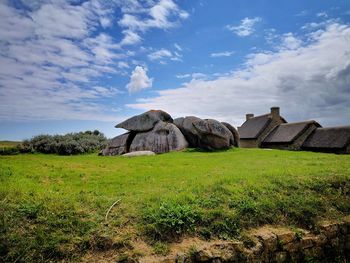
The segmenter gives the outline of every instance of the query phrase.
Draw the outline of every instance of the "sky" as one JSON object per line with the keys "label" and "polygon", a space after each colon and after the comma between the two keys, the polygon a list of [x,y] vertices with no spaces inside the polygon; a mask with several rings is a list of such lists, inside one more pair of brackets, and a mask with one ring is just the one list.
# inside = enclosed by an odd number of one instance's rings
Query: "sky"
{"label": "sky", "polygon": [[110,138],[126,131],[113,127],[118,123],[129,117],[151,109],[161,109],[168,112],[174,118],[184,116],[195,116],[226,121],[238,127],[244,122],[246,113],[265,114],[274,106],[279,106],[283,117],[289,122],[315,119],[323,126],[350,125],[350,0],[321,1],[317,0],[306,1],[302,0],[289,1],[267,0],[248,1],[238,0],[200,0],[196,1],[156,0],[92,0],[88,1],[72,0],[0,0],[0,140],[23,140],[39,134],[55,134],[98,129]]}

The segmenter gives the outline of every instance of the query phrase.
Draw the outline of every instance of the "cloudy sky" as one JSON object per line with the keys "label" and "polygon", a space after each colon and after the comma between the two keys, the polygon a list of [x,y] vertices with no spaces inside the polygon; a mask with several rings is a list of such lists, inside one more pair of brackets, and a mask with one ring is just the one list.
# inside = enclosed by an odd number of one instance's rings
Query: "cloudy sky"
{"label": "cloudy sky", "polygon": [[241,125],[247,112],[262,114],[268,112],[271,106],[280,106],[282,115],[290,122],[311,119],[318,120],[323,126],[350,125],[350,2],[346,0],[321,1],[317,0],[308,1],[300,0],[293,1],[263,0],[256,1],[208,0],[189,1],[163,0],[92,0],[88,1],[72,0],[0,0],[0,139],[19,140],[41,133],[58,134],[89,129],[100,129],[110,138],[124,131],[113,128],[115,124],[126,118],[150,109],[163,109],[175,117],[192,115],[229,122],[236,126]]}

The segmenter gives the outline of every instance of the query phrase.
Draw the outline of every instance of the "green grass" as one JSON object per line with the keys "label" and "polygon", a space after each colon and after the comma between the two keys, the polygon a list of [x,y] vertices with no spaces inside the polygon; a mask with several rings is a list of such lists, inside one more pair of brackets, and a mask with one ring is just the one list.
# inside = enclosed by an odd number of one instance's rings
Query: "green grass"
{"label": "green grass", "polygon": [[0,141],[0,148],[15,147],[21,142],[18,141]]}
{"label": "green grass", "polygon": [[[242,229],[265,224],[281,224],[314,228],[316,220],[339,218],[350,213],[350,156],[318,153],[252,149],[235,149],[227,151],[207,153],[190,150],[159,155],[133,158],[113,157],[101,157],[94,155],[66,156],[35,154],[22,154],[14,156],[0,156],[0,261],[11,262],[36,262],[61,259],[70,260],[81,257],[87,251],[129,248],[131,241],[137,236],[147,241],[161,254],[167,251],[166,243],[173,241],[184,235],[197,235],[206,239],[217,238],[226,239],[239,238]],[[109,207],[118,199],[122,200],[109,213],[107,223],[104,217]]]}

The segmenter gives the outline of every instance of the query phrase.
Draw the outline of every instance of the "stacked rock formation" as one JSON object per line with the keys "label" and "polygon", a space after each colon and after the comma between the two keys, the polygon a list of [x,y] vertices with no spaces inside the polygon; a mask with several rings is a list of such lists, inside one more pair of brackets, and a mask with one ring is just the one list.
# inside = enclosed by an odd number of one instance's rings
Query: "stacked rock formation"
{"label": "stacked rock formation", "polygon": [[239,137],[236,129],[227,123],[221,123],[212,119],[202,119],[192,116],[173,120],[169,114],[160,110],[152,110],[142,114],[132,117],[114,127],[127,129],[128,132],[113,138],[105,149],[101,151],[101,155],[122,155],[130,152],[143,151],[151,151],[157,153],[165,153],[165,152],[182,150],[188,147],[195,147],[210,150],[226,149],[232,146],[238,146]]}
{"label": "stacked rock formation", "polygon": [[195,147],[204,149],[209,150],[213,150],[224,149],[229,148],[234,140],[234,137],[230,130],[224,125],[218,121],[211,119],[202,119],[192,116],[182,118],[178,118],[174,120],[175,125],[180,129],[187,139],[189,143],[190,147]]}

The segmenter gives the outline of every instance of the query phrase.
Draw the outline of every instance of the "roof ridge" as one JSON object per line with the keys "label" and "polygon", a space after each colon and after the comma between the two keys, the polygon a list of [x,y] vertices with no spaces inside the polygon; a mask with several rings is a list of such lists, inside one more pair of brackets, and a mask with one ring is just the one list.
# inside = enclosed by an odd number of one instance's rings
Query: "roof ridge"
{"label": "roof ridge", "polygon": [[345,125],[341,126],[337,126],[325,127],[320,127],[317,129],[337,129],[350,128],[350,125]]}
{"label": "roof ridge", "polygon": [[315,123],[319,124],[317,121],[313,120],[308,120],[306,121],[293,122],[279,124],[285,126],[289,125],[302,124],[310,124]]}
{"label": "roof ridge", "polygon": [[248,120],[261,117],[265,117],[266,116],[271,117],[271,113],[266,113],[268,114],[264,114],[252,117],[248,119]]}

